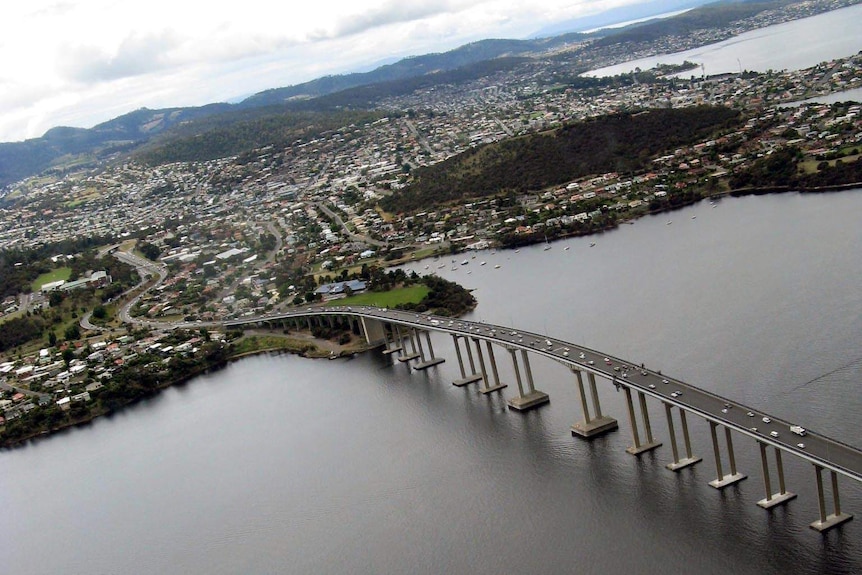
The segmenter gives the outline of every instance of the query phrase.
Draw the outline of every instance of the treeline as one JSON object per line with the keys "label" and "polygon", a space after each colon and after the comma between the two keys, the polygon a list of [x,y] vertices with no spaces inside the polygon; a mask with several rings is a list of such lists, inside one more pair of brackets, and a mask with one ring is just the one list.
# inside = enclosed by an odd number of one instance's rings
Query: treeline
{"label": "treeline", "polygon": [[757,188],[765,189],[778,188],[797,189],[801,190],[850,184],[862,182],[862,157],[857,157],[855,161],[842,161],[838,158],[833,165],[825,161],[820,163],[816,172],[803,174],[798,167],[804,156],[796,147],[786,147],[758,160],[747,169],[735,174],[730,181],[731,188],[737,190]]}
{"label": "treeline", "polygon": [[46,316],[40,315],[31,315],[13,318],[3,322],[0,332],[0,352],[4,352],[35,339],[41,339],[44,335],[49,327],[55,323],[53,320],[56,317],[50,314]]}
{"label": "treeline", "polygon": [[477,302],[473,295],[465,287],[435,275],[421,276],[420,282],[425,284],[430,290],[426,297],[420,302],[415,304],[404,304],[397,306],[398,308],[422,313],[429,312],[436,315],[449,316],[459,316],[473,309]]}
{"label": "treeline", "polygon": [[381,200],[382,207],[391,212],[410,212],[449,202],[503,193],[523,193],[562,184],[587,175],[609,172],[632,173],[647,169],[655,156],[667,150],[697,142],[720,130],[739,124],[739,112],[724,107],[700,106],[681,109],[658,109],[635,113],[623,113],[599,117],[582,122],[566,125],[551,132],[514,138],[475,148],[437,164],[416,170],[414,183],[403,190]]}

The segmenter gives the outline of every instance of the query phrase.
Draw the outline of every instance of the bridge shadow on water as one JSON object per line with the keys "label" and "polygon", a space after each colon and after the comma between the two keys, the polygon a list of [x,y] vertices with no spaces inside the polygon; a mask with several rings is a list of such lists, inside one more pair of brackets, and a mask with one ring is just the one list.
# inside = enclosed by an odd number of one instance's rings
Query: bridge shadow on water
{"label": "bridge shadow on water", "polygon": [[[707,484],[715,477],[704,429],[693,430],[694,451],[704,456],[704,462],[677,472],[668,471],[669,445],[633,457],[623,450],[629,443],[628,423],[621,419],[619,430],[586,441],[572,436],[564,422],[575,418],[573,406],[553,399],[549,405],[522,413],[508,410],[505,392],[482,395],[475,385],[454,387],[445,367],[418,372],[388,357],[372,353],[371,365],[386,376],[385,399],[425,404],[420,409],[463,432],[483,455],[475,457],[495,488],[516,497],[524,516],[525,529],[548,537],[544,542],[534,534],[527,539],[539,549],[558,540],[546,532],[546,525],[566,525],[575,558],[585,561],[602,561],[609,572],[652,572],[657,568],[670,572],[713,573],[825,573],[842,575],[862,572],[862,564],[849,558],[858,556],[858,542],[842,528],[819,536],[806,525],[816,517],[816,503],[795,504],[762,510],[753,503],[762,496],[762,480],[756,458],[744,454],[739,458],[749,475],[747,480],[718,491]],[[608,558],[585,543],[600,536],[615,541],[621,556]],[[638,554],[644,564],[654,563],[654,568],[638,570]],[[584,529],[591,532],[583,544],[575,543]],[[607,403],[618,414],[619,400]],[[544,493],[555,500],[545,501]]]}

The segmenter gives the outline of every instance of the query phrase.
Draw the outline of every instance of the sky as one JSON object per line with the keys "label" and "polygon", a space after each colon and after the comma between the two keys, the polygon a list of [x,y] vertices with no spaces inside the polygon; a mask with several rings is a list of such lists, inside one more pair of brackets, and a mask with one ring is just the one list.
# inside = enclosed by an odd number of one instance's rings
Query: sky
{"label": "sky", "polygon": [[233,101],[263,90],[305,82],[324,75],[371,69],[382,63],[408,56],[449,50],[469,42],[486,38],[526,38],[555,23],[637,4],[645,0],[363,0],[255,0],[194,2],[185,0],[4,0],[0,16],[0,143],[38,137],[53,126],[90,127],[136,109],[202,105],[207,103]]}

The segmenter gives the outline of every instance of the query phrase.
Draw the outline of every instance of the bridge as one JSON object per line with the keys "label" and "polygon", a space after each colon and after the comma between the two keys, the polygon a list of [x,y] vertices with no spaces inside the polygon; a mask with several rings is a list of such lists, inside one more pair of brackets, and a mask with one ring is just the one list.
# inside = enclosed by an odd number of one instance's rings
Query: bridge
{"label": "bridge", "polygon": [[[710,428],[716,474],[710,485],[720,490],[747,478],[736,467],[732,432],[757,442],[760,450],[765,497],[757,504],[766,509],[789,502],[797,496],[786,489],[782,456],[786,454],[810,462],[814,467],[820,514],[809,526],[822,533],[853,518],[852,514],[841,511],[838,478],[839,474],[862,483],[862,450],[814,432],[791,429],[793,424],[632,362],[562,340],[509,327],[377,307],[349,306],[313,307],[223,322],[226,328],[240,328],[250,325],[308,328],[318,325],[350,327],[362,334],[370,347],[382,347],[384,354],[393,355],[416,370],[427,369],[446,361],[434,353],[430,331],[451,335],[461,377],[452,383],[458,387],[477,383],[482,394],[499,392],[508,386],[500,381],[494,348],[501,349],[511,357],[518,393],[507,401],[510,410],[525,411],[549,402],[548,394],[535,388],[530,362],[530,356],[541,356],[562,364],[571,371],[578,387],[583,418],[571,427],[572,435],[586,439],[618,429],[618,420],[602,412],[596,378],[607,380],[625,393],[632,444],[626,451],[637,456],[663,445],[654,436],[647,407],[647,399],[660,402],[664,408],[673,458],[665,467],[676,472],[703,460],[692,453],[687,416],[694,415],[707,421]],[[832,509],[828,509],[823,471],[829,473]],[[778,490],[773,490],[769,451],[773,454]],[[677,419],[681,441],[677,439]]]}

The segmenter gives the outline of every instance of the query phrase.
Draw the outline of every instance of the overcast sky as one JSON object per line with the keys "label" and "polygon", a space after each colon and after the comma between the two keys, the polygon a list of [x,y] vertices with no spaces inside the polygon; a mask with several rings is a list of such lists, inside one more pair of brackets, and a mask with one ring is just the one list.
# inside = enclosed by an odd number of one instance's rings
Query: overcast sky
{"label": "overcast sky", "polygon": [[183,0],[4,0],[0,20],[0,141],[14,141],[40,136],[48,129],[57,125],[89,127],[135,109],[198,105],[232,100],[266,89],[296,84],[324,75],[368,69],[390,58],[448,50],[470,41],[486,38],[525,38],[550,24],[642,2],[638,0],[259,0],[194,2]]}

